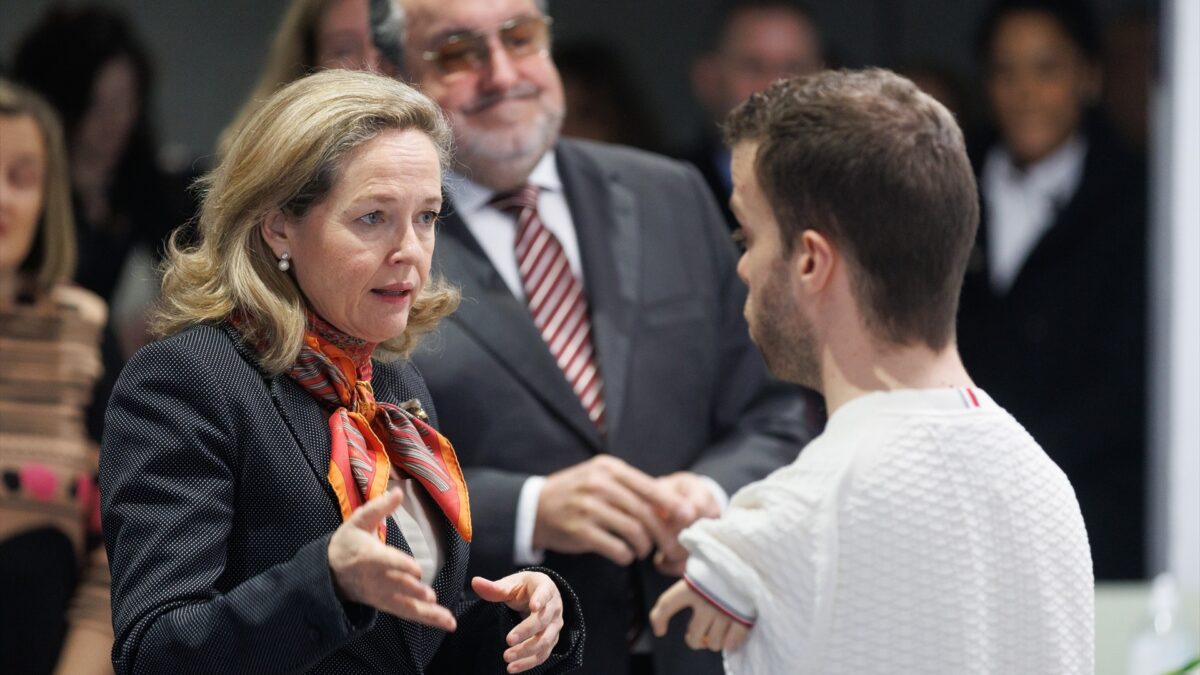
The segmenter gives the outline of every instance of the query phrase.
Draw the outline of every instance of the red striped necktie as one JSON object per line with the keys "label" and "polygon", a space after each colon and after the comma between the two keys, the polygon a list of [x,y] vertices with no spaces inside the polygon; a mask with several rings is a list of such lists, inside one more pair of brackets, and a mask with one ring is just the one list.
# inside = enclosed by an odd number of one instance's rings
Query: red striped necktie
{"label": "red striped necktie", "polygon": [[534,322],[563,373],[575,392],[592,422],[603,432],[605,415],[602,382],[593,345],[586,297],[582,285],[572,271],[560,241],[543,224],[538,214],[537,203],[539,188],[529,183],[511,192],[497,194],[490,202],[492,206],[515,217],[517,224],[515,249],[518,268],[525,292],[526,300]]}

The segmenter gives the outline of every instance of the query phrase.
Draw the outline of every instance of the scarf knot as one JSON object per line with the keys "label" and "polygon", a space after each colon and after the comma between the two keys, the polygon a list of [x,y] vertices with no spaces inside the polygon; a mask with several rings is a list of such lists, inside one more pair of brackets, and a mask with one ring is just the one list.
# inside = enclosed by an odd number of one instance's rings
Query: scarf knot
{"label": "scarf knot", "polygon": [[[343,521],[365,502],[385,493],[392,466],[419,482],[465,541],[472,540],[472,528],[467,487],[452,444],[436,430],[400,406],[376,400],[371,382],[372,366],[363,341],[342,334],[329,324],[310,314],[310,326],[296,361],[286,374],[307,390],[329,414],[331,453],[327,477],[337,496]],[[345,343],[358,358],[353,358],[339,343]],[[381,526],[379,534],[381,540],[386,540],[386,528]]]}

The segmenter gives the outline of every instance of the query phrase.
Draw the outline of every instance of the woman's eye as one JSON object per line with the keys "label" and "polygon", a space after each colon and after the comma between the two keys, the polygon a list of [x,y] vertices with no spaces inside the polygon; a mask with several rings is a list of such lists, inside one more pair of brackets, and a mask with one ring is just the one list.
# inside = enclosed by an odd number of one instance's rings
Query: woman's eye
{"label": "woman's eye", "polygon": [[430,226],[435,224],[437,220],[438,214],[436,211],[426,211],[419,214],[418,218],[418,222],[423,225]]}
{"label": "woman's eye", "polygon": [[376,210],[363,215],[358,218],[359,221],[369,225],[373,225],[381,223],[383,220],[383,215],[381,211]]}

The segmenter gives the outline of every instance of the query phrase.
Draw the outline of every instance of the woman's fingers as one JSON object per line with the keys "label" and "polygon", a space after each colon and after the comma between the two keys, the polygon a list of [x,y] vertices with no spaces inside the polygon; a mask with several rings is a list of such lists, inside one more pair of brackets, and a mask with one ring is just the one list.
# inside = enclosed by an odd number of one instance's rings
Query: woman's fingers
{"label": "woman's fingers", "polygon": [[397,488],[394,488],[368,501],[350,515],[346,522],[352,524],[356,527],[370,533],[376,533],[386,517],[394,512],[400,505],[403,499],[403,492]]}
{"label": "woman's fingers", "polygon": [[561,601],[557,600],[553,602],[548,602],[538,610],[533,611],[510,632],[507,637],[508,644],[513,645],[519,644],[541,633],[556,623],[561,625],[562,609]]}
{"label": "woman's fingers", "polygon": [[478,576],[472,579],[472,587],[482,599],[494,602],[502,602],[515,611],[527,616],[507,634],[506,639],[509,646],[503,654],[510,673],[522,672],[542,663],[548,658],[559,638],[563,625],[563,606],[561,596],[552,579],[543,573],[528,571],[513,574],[493,582]]}
{"label": "woman's fingers", "polygon": [[437,598],[433,589],[420,581],[419,577],[402,571],[393,569],[386,572],[384,577],[396,585],[392,586],[394,591],[404,593],[418,599],[430,602],[436,602]]}
{"label": "woman's fingers", "polygon": [[435,627],[447,631],[453,631],[456,627],[456,622],[449,610],[437,603],[420,600],[404,593],[393,593],[379,609],[403,619]]}
{"label": "woman's fingers", "polygon": [[522,672],[543,663],[549,656],[557,643],[563,626],[562,621],[556,621],[551,623],[542,631],[506,650],[503,658],[509,663],[508,672],[513,673]]}

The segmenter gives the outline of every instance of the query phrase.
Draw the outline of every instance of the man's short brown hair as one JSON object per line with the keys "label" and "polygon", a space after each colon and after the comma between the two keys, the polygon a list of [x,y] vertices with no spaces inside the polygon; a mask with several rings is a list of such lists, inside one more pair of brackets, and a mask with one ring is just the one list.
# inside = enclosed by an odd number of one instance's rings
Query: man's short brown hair
{"label": "man's short brown hair", "polygon": [[831,238],[850,264],[853,291],[873,335],[896,344],[924,343],[939,351],[954,339],[954,322],[964,271],[978,226],[979,212],[976,184],[960,130],[951,113],[908,80],[884,69],[829,71],[781,80],[750,98],[729,114],[725,129],[726,141],[731,147],[743,142],[759,143],[755,163],[756,176],[780,226],[784,251],[790,256],[799,233],[811,228]]}

